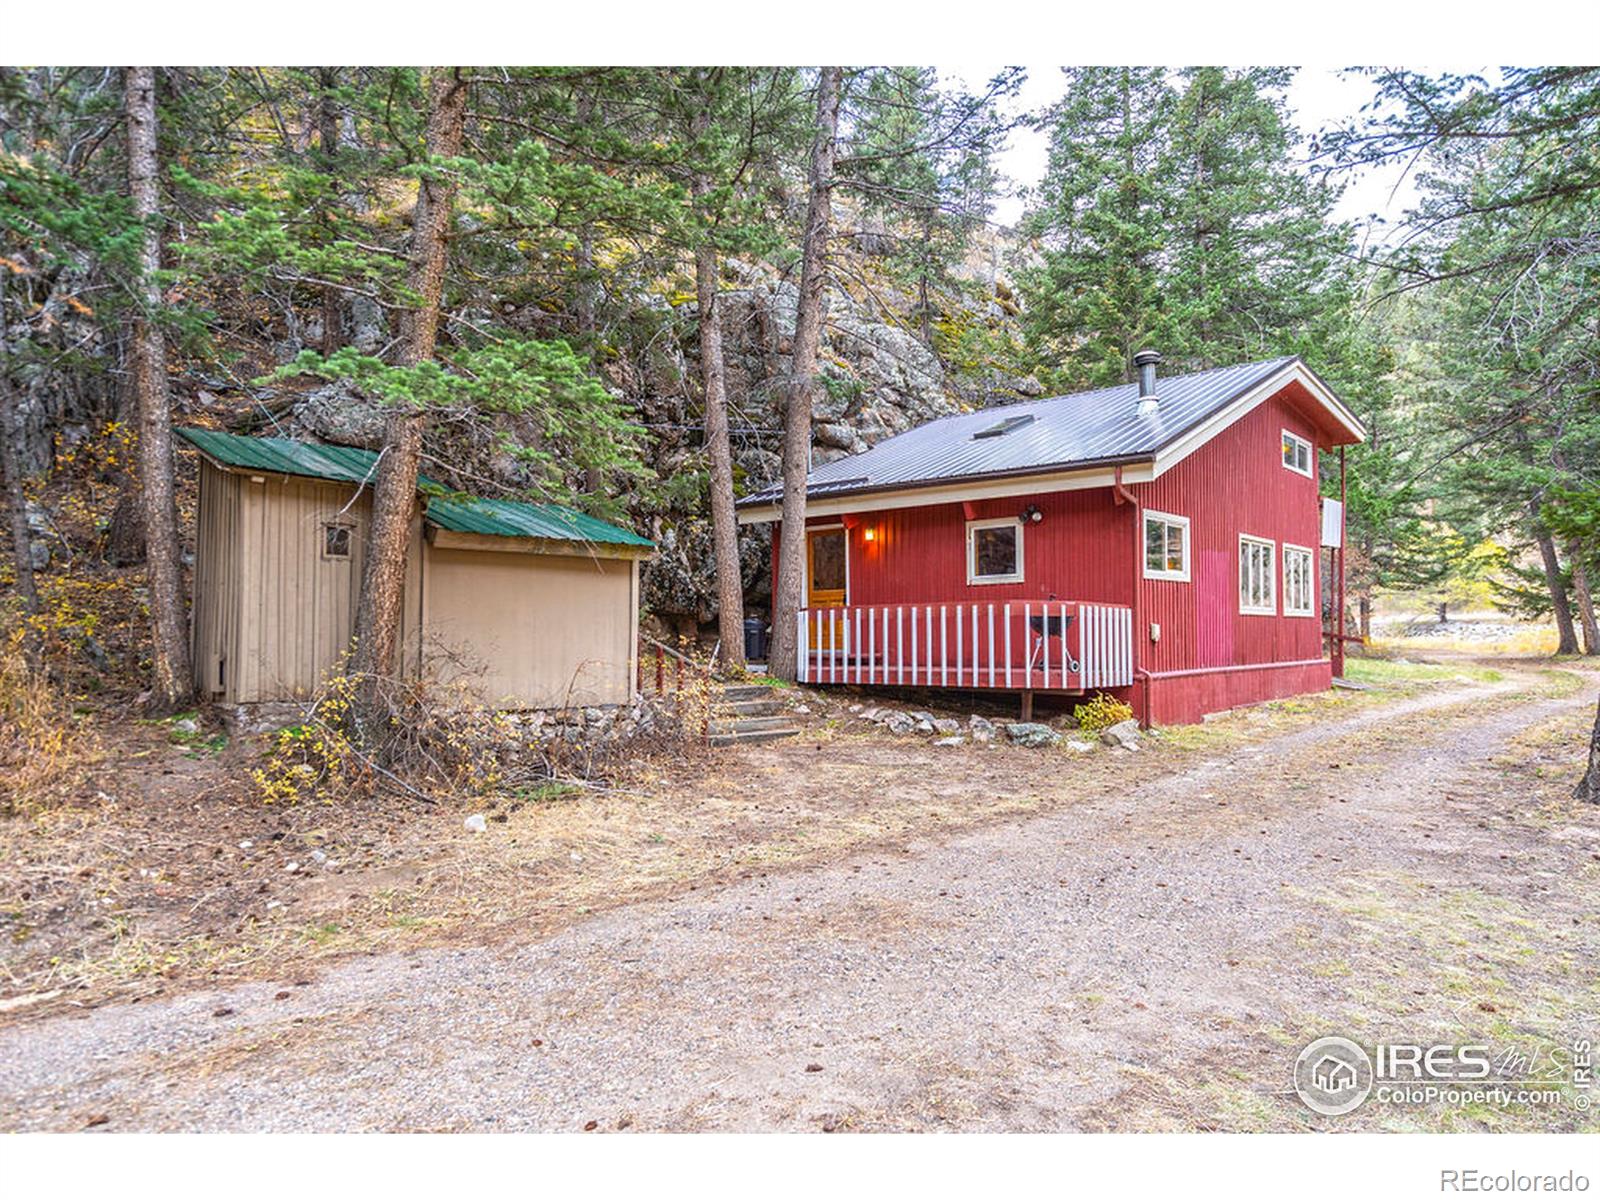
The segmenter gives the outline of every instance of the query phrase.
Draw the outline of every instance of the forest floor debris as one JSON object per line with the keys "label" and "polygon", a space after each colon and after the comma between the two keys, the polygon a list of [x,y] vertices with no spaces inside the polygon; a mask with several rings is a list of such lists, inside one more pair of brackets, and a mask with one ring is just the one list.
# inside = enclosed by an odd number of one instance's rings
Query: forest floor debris
{"label": "forest floor debris", "polygon": [[1,1021],[295,970],[340,956],[476,937],[541,934],[618,903],[716,885],[758,871],[825,861],[870,846],[972,826],[1082,800],[1190,767],[1207,753],[1380,706],[1434,701],[1444,690],[1465,704],[1517,687],[1556,692],[1574,686],[1572,673],[1528,674],[1524,663],[1513,681],[1476,664],[1370,666],[1374,691],[1297,698],[1145,738],[1141,756],[980,742],[937,748],[925,738],[901,739],[850,713],[851,693],[831,690],[806,694],[812,712],[799,739],[759,751],[640,759],[620,779],[584,786],[555,782],[432,805],[392,792],[330,804],[264,805],[248,780],[269,736],[227,738],[209,715],[156,722],[125,719],[98,727],[100,743],[117,748],[89,765],[73,798],[0,823],[0,998],[57,991],[53,998],[0,1014]]}
{"label": "forest floor debris", "polygon": [[[159,981],[169,994],[58,1020],[44,1003],[0,1033],[0,1104],[18,1128],[82,1128],[103,1115],[108,1129],[793,1129],[1301,1129],[1326,1127],[1283,1086],[1296,1051],[1314,1036],[1408,1034],[1545,1052],[1573,1036],[1572,1020],[1591,1010],[1600,810],[1570,798],[1589,718],[1585,679],[1500,663],[1492,677],[1407,682],[1385,692],[1307,698],[1152,737],[1140,756],[1004,746],[950,750],[825,718],[806,740],[741,750],[709,763],[688,785],[568,798],[543,814],[522,811],[423,867],[423,889],[396,863],[395,888],[413,887],[367,955],[264,957],[198,989],[193,978]],[[1560,1106],[1367,1106],[1337,1128],[1579,1129],[1586,1121],[1566,1094]],[[580,836],[545,846],[539,868],[509,871],[509,849],[538,840],[541,814]],[[468,891],[504,908],[470,931],[458,919]],[[300,929],[317,902],[302,891],[286,895]],[[818,708],[848,712],[849,696],[820,695]]]}

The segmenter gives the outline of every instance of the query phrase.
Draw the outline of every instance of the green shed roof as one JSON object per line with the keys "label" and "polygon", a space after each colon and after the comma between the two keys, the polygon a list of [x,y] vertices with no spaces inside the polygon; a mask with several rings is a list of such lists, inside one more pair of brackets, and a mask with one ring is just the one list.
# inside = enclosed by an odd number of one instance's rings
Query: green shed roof
{"label": "green shed roof", "polygon": [[[563,506],[481,498],[429,496],[425,504],[428,523],[453,532],[654,548],[649,539]],[[377,454],[363,449],[316,444],[281,438],[245,436],[189,427],[176,432],[207,455],[226,466],[357,484],[370,479]],[[421,482],[431,487],[440,486],[425,478]]]}
{"label": "green shed roof", "polygon": [[362,449],[316,444],[281,438],[243,436],[205,429],[186,428],[176,431],[207,455],[226,465],[268,472],[354,483],[369,480],[376,453]]}
{"label": "green shed roof", "polygon": [[460,499],[433,496],[427,503],[427,520],[438,527],[456,532],[504,536],[628,545],[653,548],[650,540],[577,511],[560,506],[471,497]]}

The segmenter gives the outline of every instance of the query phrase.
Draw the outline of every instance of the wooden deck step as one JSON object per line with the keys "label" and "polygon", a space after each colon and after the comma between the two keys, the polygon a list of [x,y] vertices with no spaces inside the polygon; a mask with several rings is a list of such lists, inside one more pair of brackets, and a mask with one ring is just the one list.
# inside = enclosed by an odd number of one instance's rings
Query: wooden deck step
{"label": "wooden deck step", "polygon": [[783,711],[782,704],[770,698],[730,701],[717,706],[718,715],[727,716],[750,717],[776,715]]}
{"label": "wooden deck step", "polygon": [[796,736],[799,731],[793,727],[767,729],[715,732],[711,733],[709,741],[712,746],[720,746],[754,744],[782,739]]}
{"label": "wooden deck step", "polygon": [[730,702],[740,702],[765,699],[771,699],[774,694],[774,689],[770,687],[761,685],[740,685],[730,684],[723,687],[723,699]]}
{"label": "wooden deck step", "polygon": [[713,718],[711,722],[711,730],[713,734],[727,732],[751,732],[793,728],[786,716],[759,716],[728,719]]}
{"label": "wooden deck step", "polygon": [[796,736],[799,730],[791,724],[781,701],[772,688],[760,685],[735,684],[725,686],[711,721],[708,740],[714,746],[761,743]]}

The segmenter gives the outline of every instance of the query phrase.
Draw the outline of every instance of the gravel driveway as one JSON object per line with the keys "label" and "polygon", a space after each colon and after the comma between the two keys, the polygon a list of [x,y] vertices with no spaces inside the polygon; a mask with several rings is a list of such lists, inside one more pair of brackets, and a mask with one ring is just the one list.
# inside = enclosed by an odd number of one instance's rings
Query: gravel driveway
{"label": "gravel driveway", "polygon": [[[13,1129],[212,1130],[1013,1129],[1295,1127],[1310,1121],[1281,1090],[1303,1031],[1336,1032],[1370,1004],[1359,967],[1378,951],[1339,899],[1351,881],[1472,879],[1477,895],[1551,916],[1539,962],[1573,952],[1595,924],[1568,925],[1566,911],[1594,913],[1594,870],[1571,886],[1593,849],[1594,820],[1567,813],[1568,836],[1506,818],[1483,785],[1508,739],[1589,699],[1484,703],[1481,688],[1470,705],[1449,693],[1253,745],[1123,795],[814,869],[753,877],[719,889],[617,909],[539,941],[358,959],[325,968],[312,980],[246,985],[38,1021],[0,1031],[0,1126]],[[1418,963],[1417,1018],[1462,1003]],[[1165,1102],[1173,1083],[1201,1075],[1212,1081],[1187,1104]]]}

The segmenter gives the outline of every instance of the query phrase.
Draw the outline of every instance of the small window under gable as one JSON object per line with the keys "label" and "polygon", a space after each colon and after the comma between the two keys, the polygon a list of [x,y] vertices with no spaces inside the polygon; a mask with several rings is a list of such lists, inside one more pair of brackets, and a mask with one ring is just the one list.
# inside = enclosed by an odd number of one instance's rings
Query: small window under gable
{"label": "small window under gable", "polygon": [[1284,467],[1308,477],[1313,476],[1314,462],[1313,445],[1308,441],[1286,429],[1282,433],[1282,461]]}
{"label": "small window under gable", "polygon": [[971,521],[967,523],[968,584],[983,584],[1021,582],[1024,578],[1023,549],[1023,525],[1014,517]]}
{"label": "small window under gable", "polygon": [[993,438],[1002,436],[1034,422],[1036,418],[1031,414],[1013,416],[980,430],[972,435],[973,440]]}
{"label": "small window under gable", "polygon": [[1144,516],[1144,544],[1145,548],[1144,573],[1145,578],[1190,581],[1189,518],[1145,509]]}

